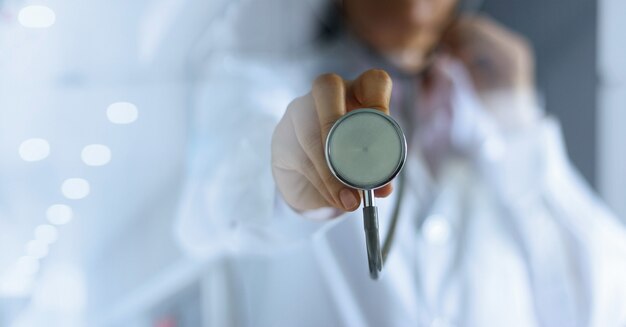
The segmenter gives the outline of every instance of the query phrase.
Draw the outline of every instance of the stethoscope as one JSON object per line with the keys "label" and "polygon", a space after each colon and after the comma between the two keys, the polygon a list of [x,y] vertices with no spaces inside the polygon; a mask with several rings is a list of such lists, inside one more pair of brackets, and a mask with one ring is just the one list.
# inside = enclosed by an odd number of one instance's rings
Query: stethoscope
{"label": "stethoscope", "polygon": [[361,191],[363,200],[363,216],[369,271],[371,279],[378,279],[392,243],[398,218],[403,182],[401,177],[390,227],[382,248],[379,236],[378,212],[375,202],[374,190],[383,187],[392,181],[401,171],[406,161],[407,153],[406,137],[399,124],[390,116],[376,109],[364,108],[354,110],[343,116],[334,123],[328,135],[325,149],[326,159],[329,167],[334,176],[346,185]]}
{"label": "stethoscope", "polygon": [[[404,190],[405,178],[401,172],[407,157],[406,137],[400,125],[390,116],[376,109],[364,108],[354,110],[337,120],[330,130],[325,147],[326,160],[331,171],[343,184],[361,191],[363,200],[363,213],[369,271],[371,279],[378,279],[380,273],[393,243]],[[375,204],[374,190],[383,187],[392,181],[398,175],[398,184],[396,188],[396,196],[389,227],[382,248],[380,243],[377,208]],[[480,10],[483,0],[461,0],[457,8],[457,12],[471,12]],[[431,61],[434,57],[434,52],[428,56]]]}

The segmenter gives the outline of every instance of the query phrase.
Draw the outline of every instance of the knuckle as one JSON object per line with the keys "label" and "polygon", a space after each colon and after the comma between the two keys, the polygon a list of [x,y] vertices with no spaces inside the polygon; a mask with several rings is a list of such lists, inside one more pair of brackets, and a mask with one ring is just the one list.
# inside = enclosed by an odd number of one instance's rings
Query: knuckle
{"label": "knuckle", "polygon": [[281,144],[288,132],[291,127],[290,124],[290,120],[288,116],[284,115],[280,120],[275,127],[271,137],[271,143],[272,151],[276,151],[278,146]]}
{"label": "knuckle", "polygon": [[293,114],[291,113],[295,110],[297,110],[303,106],[306,100],[306,96],[300,96],[291,101],[288,105],[286,110],[286,114]]}
{"label": "knuckle", "polygon": [[310,135],[303,138],[300,142],[305,152],[310,158],[312,160],[316,162],[320,161],[324,158],[322,140],[319,133],[316,133],[316,135]]}
{"label": "knuckle", "polygon": [[322,177],[324,183],[331,193],[332,194],[336,194],[340,191],[339,190],[343,188],[343,184],[335,177],[329,169],[326,169]]}
{"label": "knuckle", "polygon": [[335,121],[323,121],[325,122],[320,122],[320,126],[321,130],[324,134],[324,137],[327,137],[327,133],[328,134],[335,123]]}
{"label": "knuckle", "polygon": [[343,78],[335,73],[327,73],[320,75],[314,80],[313,85],[313,93],[316,93],[326,88],[333,87],[338,87],[343,85]]}
{"label": "knuckle", "polygon": [[315,135],[309,135],[305,137],[302,141],[302,145],[307,153],[312,154],[318,154],[319,151],[322,147],[322,141],[319,135],[319,134]]}
{"label": "knuckle", "polygon": [[285,113],[283,119],[287,118],[291,121],[293,125],[297,126],[302,123],[303,119],[305,122],[308,114],[307,111],[313,108],[311,104],[313,98],[308,94],[303,96],[302,96],[295,99],[288,105]]}
{"label": "knuckle", "polygon": [[297,170],[303,175],[306,176],[311,176],[311,174],[316,174],[316,171],[314,163],[307,157],[306,156],[302,156],[298,161],[299,162]]}
{"label": "knuckle", "polygon": [[364,78],[383,84],[387,84],[391,83],[391,78],[388,73],[384,70],[380,69],[370,69],[363,74]]}

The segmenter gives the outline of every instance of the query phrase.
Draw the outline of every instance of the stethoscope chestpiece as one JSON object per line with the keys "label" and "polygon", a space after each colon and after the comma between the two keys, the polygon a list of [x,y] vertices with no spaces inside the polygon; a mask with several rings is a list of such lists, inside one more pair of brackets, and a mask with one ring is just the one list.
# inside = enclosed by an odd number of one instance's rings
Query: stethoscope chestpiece
{"label": "stethoscope chestpiece", "polygon": [[326,160],[333,175],[346,185],[362,191],[364,226],[366,238],[366,245],[370,275],[372,279],[378,279],[383,266],[383,262],[378,229],[378,214],[374,199],[374,190],[386,185],[394,179],[401,171],[406,160],[406,140],[403,132],[398,123],[390,116],[379,110],[367,108],[352,110],[335,122],[328,135],[325,147]]}

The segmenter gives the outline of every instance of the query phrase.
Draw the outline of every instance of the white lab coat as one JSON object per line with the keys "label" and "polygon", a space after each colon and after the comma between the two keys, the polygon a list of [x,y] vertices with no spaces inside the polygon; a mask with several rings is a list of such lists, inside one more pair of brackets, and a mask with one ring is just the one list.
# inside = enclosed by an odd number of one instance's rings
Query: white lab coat
{"label": "white lab coat", "polygon": [[[453,87],[449,94],[454,119],[445,130],[450,144],[436,162],[436,176],[430,173],[425,155],[424,133],[415,132],[409,143],[409,155],[405,170],[407,185],[402,199],[397,233],[380,281],[369,279],[360,209],[329,220],[332,212],[297,213],[284,203],[273,182],[270,166],[270,137],[290,100],[306,92],[316,73],[337,70],[349,79],[370,66],[357,54],[337,56],[332,49],[310,59],[263,61],[228,56],[210,71],[197,105],[201,110],[195,121],[199,123],[192,147],[191,163],[176,229],[180,244],[190,255],[213,261],[216,268],[209,315],[213,325],[272,326],[625,326],[626,320],[626,234],[622,225],[603,205],[568,160],[557,120],[546,115],[521,128],[509,128],[492,118],[480,105],[459,66],[448,71]],[[378,202],[382,238],[386,232],[397,192]],[[392,99],[392,114],[399,114],[395,106],[399,101]],[[423,132],[434,121],[417,128]]]}

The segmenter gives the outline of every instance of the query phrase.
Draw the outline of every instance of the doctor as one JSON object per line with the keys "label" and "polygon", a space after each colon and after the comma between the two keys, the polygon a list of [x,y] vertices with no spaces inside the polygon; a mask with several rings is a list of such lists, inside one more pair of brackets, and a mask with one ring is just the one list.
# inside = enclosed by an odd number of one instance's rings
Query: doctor
{"label": "doctor", "polygon": [[[525,40],[485,17],[459,15],[456,0],[406,1],[343,0],[339,10],[342,23],[318,50],[316,58],[283,64],[290,68],[256,68],[256,75],[247,80],[252,89],[271,83],[286,85],[298,93],[308,81],[308,93],[292,100],[286,110],[228,97],[216,106],[223,118],[208,127],[208,136],[194,157],[177,229],[183,248],[194,254],[214,259],[212,293],[207,310],[214,325],[275,326],[624,326],[626,322],[626,235],[622,226],[595,196],[568,160],[557,120],[544,114],[535,96],[532,54]],[[359,210],[360,195],[334,178],[326,164],[322,146],[332,124],[348,111],[363,107],[374,108],[397,118],[408,136],[408,159],[401,178],[378,190],[380,228],[383,239],[394,215],[399,217],[381,280],[369,279],[362,221]],[[219,78],[221,87],[229,87],[232,71]],[[243,61],[230,63],[243,71],[250,67]],[[222,104],[235,109],[224,112]]]}

